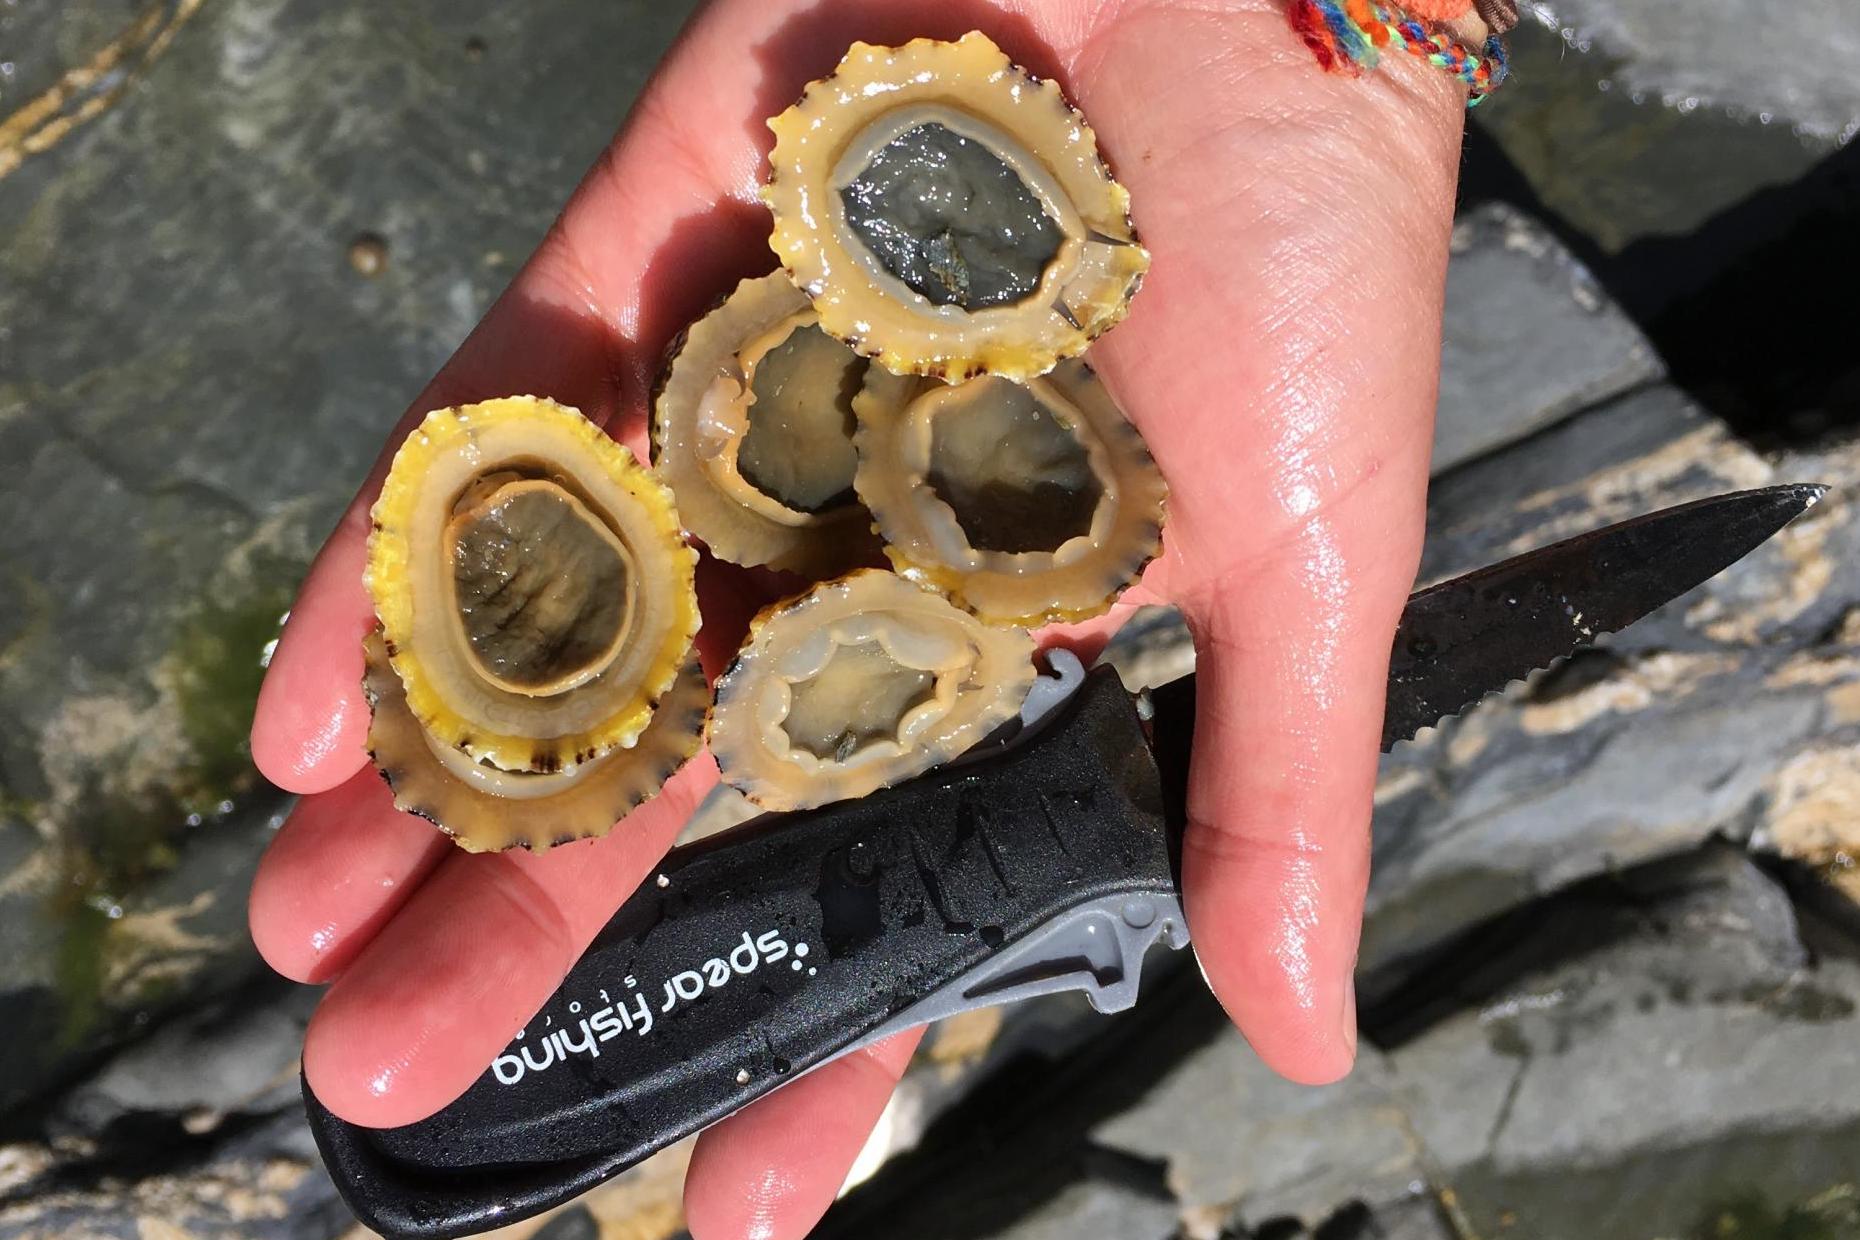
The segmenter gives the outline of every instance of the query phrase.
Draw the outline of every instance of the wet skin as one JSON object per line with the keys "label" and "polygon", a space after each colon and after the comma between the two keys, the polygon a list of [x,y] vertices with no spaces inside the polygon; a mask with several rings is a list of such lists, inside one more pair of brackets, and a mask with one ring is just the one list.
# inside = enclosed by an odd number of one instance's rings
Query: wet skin
{"label": "wet skin", "polygon": [[[703,755],[608,837],[542,854],[463,855],[424,822],[398,813],[366,761],[361,640],[373,617],[360,581],[368,516],[389,453],[416,416],[431,408],[528,390],[577,405],[642,452],[651,377],[664,343],[720,289],[772,265],[755,188],[769,136],[761,121],[830,67],[853,38],[887,44],[981,27],[1036,73],[1056,75],[1089,118],[1124,184],[1155,262],[1130,318],[1093,349],[1092,360],[1148,441],[1173,489],[1165,552],[1113,616],[1047,638],[1090,648],[1137,602],[1168,598],[1186,610],[1200,653],[1199,712],[1184,869],[1190,922],[1208,981],[1260,1056],[1293,1080],[1325,1083],[1347,1072],[1355,1053],[1353,966],[1368,866],[1368,828],[1389,641],[1418,560],[1439,346],[1439,321],[1462,113],[1459,87],[1405,56],[1364,80],[1323,75],[1288,29],[1279,0],[1216,3],[912,0],[718,0],[701,12],[523,272],[408,414],[306,581],[272,662],[253,729],[253,755],[272,781],[307,795],[268,853],[251,893],[251,929],[264,956],[285,975],[332,984],[307,1033],[304,1067],[319,1098],[358,1124],[401,1125],[432,1113],[465,1089],[551,991],[583,945],[662,853],[716,772]],[[913,1048],[906,1036],[808,1075],[708,1131],[698,1144],[685,1191],[696,1240],[802,1236],[829,1204]],[[748,578],[706,575],[709,653],[733,643],[757,600]]]}

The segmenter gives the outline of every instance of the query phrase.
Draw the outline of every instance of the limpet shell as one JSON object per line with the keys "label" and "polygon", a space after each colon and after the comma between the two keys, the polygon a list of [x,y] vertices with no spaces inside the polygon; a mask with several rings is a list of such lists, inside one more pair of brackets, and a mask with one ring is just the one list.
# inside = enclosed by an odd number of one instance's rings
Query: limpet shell
{"label": "limpet shell", "polygon": [[673,491],[684,528],[720,558],[743,565],[763,565],[820,579],[878,559],[869,517],[853,491],[852,400],[870,363],[821,330],[808,298],[780,271],[741,282],[730,296],[687,330],[674,351],[654,402],[653,464]]}
{"label": "limpet shell", "polygon": [[859,419],[857,488],[884,538],[886,552],[901,575],[939,590],[990,623],[1027,625],[1083,619],[1103,612],[1159,552],[1167,488],[1145,444],[1093,371],[1082,361],[1068,360],[1045,376],[1020,383],[988,375],[953,387],[922,378],[894,376],[874,368],[854,406]]}
{"label": "limpet shell", "polygon": [[768,123],[776,137],[763,196],[775,218],[770,244],[792,277],[811,297],[822,327],[891,370],[957,381],[983,372],[1023,379],[1043,373],[1122,320],[1150,262],[1129,218],[1129,194],[1107,172],[1091,129],[1053,82],[1038,80],[1016,66],[983,34],[973,32],[952,43],[920,39],[894,49],[855,42],[833,75],[810,84],[796,104]]}
{"label": "limpet shell", "polygon": [[365,691],[373,714],[367,740],[370,756],[393,790],[395,807],[430,820],[468,852],[496,851],[521,846],[540,851],[556,844],[604,835],[629,811],[653,797],[699,747],[708,694],[696,660],[689,662],[657,706],[648,725],[630,748],[617,748],[569,770],[549,774],[503,771],[436,743],[408,709],[403,685],[389,663],[384,638],[377,628],[365,641]]}
{"label": "limpet shell", "polygon": [[757,617],[734,663],[717,682],[706,735],[723,778],[765,810],[795,810],[860,796],[915,776],[959,756],[1015,715],[1035,678],[1032,638],[1018,629],[988,627],[939,596],[885,571],[863,570],[816,586],[808,593],[770,607]]}
{"label": "limpet shell", "polygon": [[365,579],[381,623],[385,651],[405,687],[408,710],[438,744],[508,771],[562,772],[634,742],[689,658],[699,618],[693,581],[697,554],[683,542],[670,492],[621,446],[574,410],[537,397],[512,397],[431,412],[399,448],[373,511]]}

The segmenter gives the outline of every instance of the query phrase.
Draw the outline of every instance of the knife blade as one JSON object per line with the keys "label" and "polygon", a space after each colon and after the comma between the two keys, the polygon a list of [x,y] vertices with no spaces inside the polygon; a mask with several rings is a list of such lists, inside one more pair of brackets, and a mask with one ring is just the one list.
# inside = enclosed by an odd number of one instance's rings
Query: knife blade
{"label": "knife blade", "polygon": [[1813,506],[1826,493],[1823,486],[1793,484],[1713,496],[1590,532],[1439,584],[1411,596],[1400,621],[1393,647],[1382,743],[1384,751],[1522,677],[1635,622],[1657,608],[1717,575]]}
{"label": "knife blade", "polygon": [[[1191,730],[1193,677],[1158,691],[1148,727],[1113,671],[1101,667],[1068,695],[1048,688],[1051,710],[1008,746],[859,800],[762,820],[674,851],[613,917],[547,1003],[461,1098],[424,1122],[374,1131],[340,1121],[304,1087],[312,1130],[339,1190],[364,1223],[389,1237],[452,1237],[506,1224],[561,1203],[812,1068],[894,1032],[956,1012],[1067,989],[1082,990],[1099,1011],[1116,1011],[1135,1003],[1144,956],[1154,944],[1188,945],[1179,898],[1179,858]],[[1781,487],[1703,500],[1551,546],[1417,593],[1403,616],[1392,661],[1385,739],[1398,739],[1642,616],[1733,562],[1815,503],[1820,487]]]}

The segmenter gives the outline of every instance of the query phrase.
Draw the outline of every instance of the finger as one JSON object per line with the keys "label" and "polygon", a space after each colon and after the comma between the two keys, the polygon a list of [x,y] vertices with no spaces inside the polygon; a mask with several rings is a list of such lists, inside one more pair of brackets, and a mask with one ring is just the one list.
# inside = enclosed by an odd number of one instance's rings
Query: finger
{"label": "finger", "polygon": [[694,1240],[788,1240],[806,1236],[831,1205],[873,1129],[923,1034],[920,1029],[906,1032],[829,1063],[719,1122],[699,1137],[686,1178],[685,1201],[688,1228]]}
{"label": "finger", "polygon": [[[330,981],[388,921],[419,882],[451,851],[451,842],[426,821],[394,809],[391,792],[373,770],[363,770],[334,790],[304,798],[267,850],[255,875],[248,913],[249,927],[261,954],[276,971],[295,980],[320,983]],[[734,652],[747,625],[755,595],[723,567],[707,560],[700,568],[698,586],[706,620],[698,643],[707,669],[714,675]]]}
{"label": "finger", "polygon": [[521,851],[474,856],[456,852],[448,857],[333,983],[306,1031],[303,1067],[307,1082],[326,1107],[346,1120],[369,1127],[397,1126],[423,1119],[463,1093],[545,1000],[614,909],[656,863],[715,778],[715,764],[701,756],[673,778],[659,796],[631,814],[611,835],[534,854]]}
{"label": "finger", "polygon": [[297,981],[319,983],[331,980],[397,911],[417,886],[452,849],[451,842],[425,821],[395,810],[390,790],[374,771],[367,769],[332,791],[302,799],[265,852],[253,881],[248,910],[249,929],[260,954],[274,970]]}
{"label": "finger", "polygon": [[547,394],[606,423],[619,402],[615,373],[618,345],[612,326],[579,302],[583,296],[557,230],[536,255],[392,433],[363,486],[312,565],[273,652],[257,704],[251,738],[254,762],[269,780],[291,791],[314,794],[342,783],[366,763],[367,706],[361,692],[361,640],[376,621],[363,581],[371,509],[397,444],[427,410],[510,393]]}
{"label": "finger", "polygon": [[332,789],[354,775],[366,762],[367,705],[362,690],[362,640],[375,621],[362,584],[366,531],[355,523],[367,514],[358,501],[338,526],[313,563],[280,634],[261,685],[249,744],[254,763],[270,782],[291,792],[310,794]]}
{"label": "finger", "polygon": [[[1102,372],[1145,434],[1170,485],[1169,581],[1197,639],[1199,678],[1183,882],[1196,949],[1213,989],[1267,1063],[1297,1080],[1328,1081],[1347,1071],[1354,1055],[1353,969],[1368,862],[1368,826],[1390,639],[1418,559],[1437,375],[1440,313],[1463,102],[1447,79],[1407,57],[1362,80],[1342,80],[1315,71],[1276,4],[1133,18],[1167,26],[1102,42],[1086,109],[1121,162],[1154,263],[1131,319],[1096,346]],[[1222,100],[1218,124],[1197,119],[1214,95]]]}
{"label": "finger", "polygon": [[1101,655],[1111,640],[1136,611],[1143,607],[1165,602],[1168,596],[1161,584],[1167,565],[1159,561],[1135,584],[1130,587],[1101,615],[1077,622],[1048,625],[1032,633],[1040,650],[1058,648],[1070,651],[1088,668]]}
{"label": "finger", "polygon": [[[1369,859],[1368,829],[1390,640],[1413,570],[1393,567],[1413,558],[1388,547],[1383,509],[1369,532],[1345,516],[1313,524],[1283,554],[1247,577],[1245,605],[1209,598],[1187,609],[1198,647],[1197,710],[1184,857],[1186,908],[1200,961],[1211,985],[1266,1063],[1296,1080],[1322,1084],[1347,1073],[1357,1048],[1353,973]],[[1325,620],[1316,628],[1278,622],[1278,617],[1316,614]]]}

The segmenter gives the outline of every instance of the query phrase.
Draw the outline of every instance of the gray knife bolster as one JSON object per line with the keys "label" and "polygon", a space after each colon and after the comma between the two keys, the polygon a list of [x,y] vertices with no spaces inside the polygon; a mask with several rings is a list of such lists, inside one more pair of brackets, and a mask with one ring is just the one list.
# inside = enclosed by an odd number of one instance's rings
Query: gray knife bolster
{"label": "gray knife bolster", "polygon": [[1133,891],[1096,897],[1057,915],[1033,933],[989,957],[971,971],[929,995],[839,1053],[848,1053],[905,1031],[966,1012],[1067,991],[1082,991],[1095,1010],[1105,1015],[1130,1009],[1137,1000],[1144,960],[1157,942],[1178,951],[1190,944],[1178,893],[1171,887],[1154,891]]}

